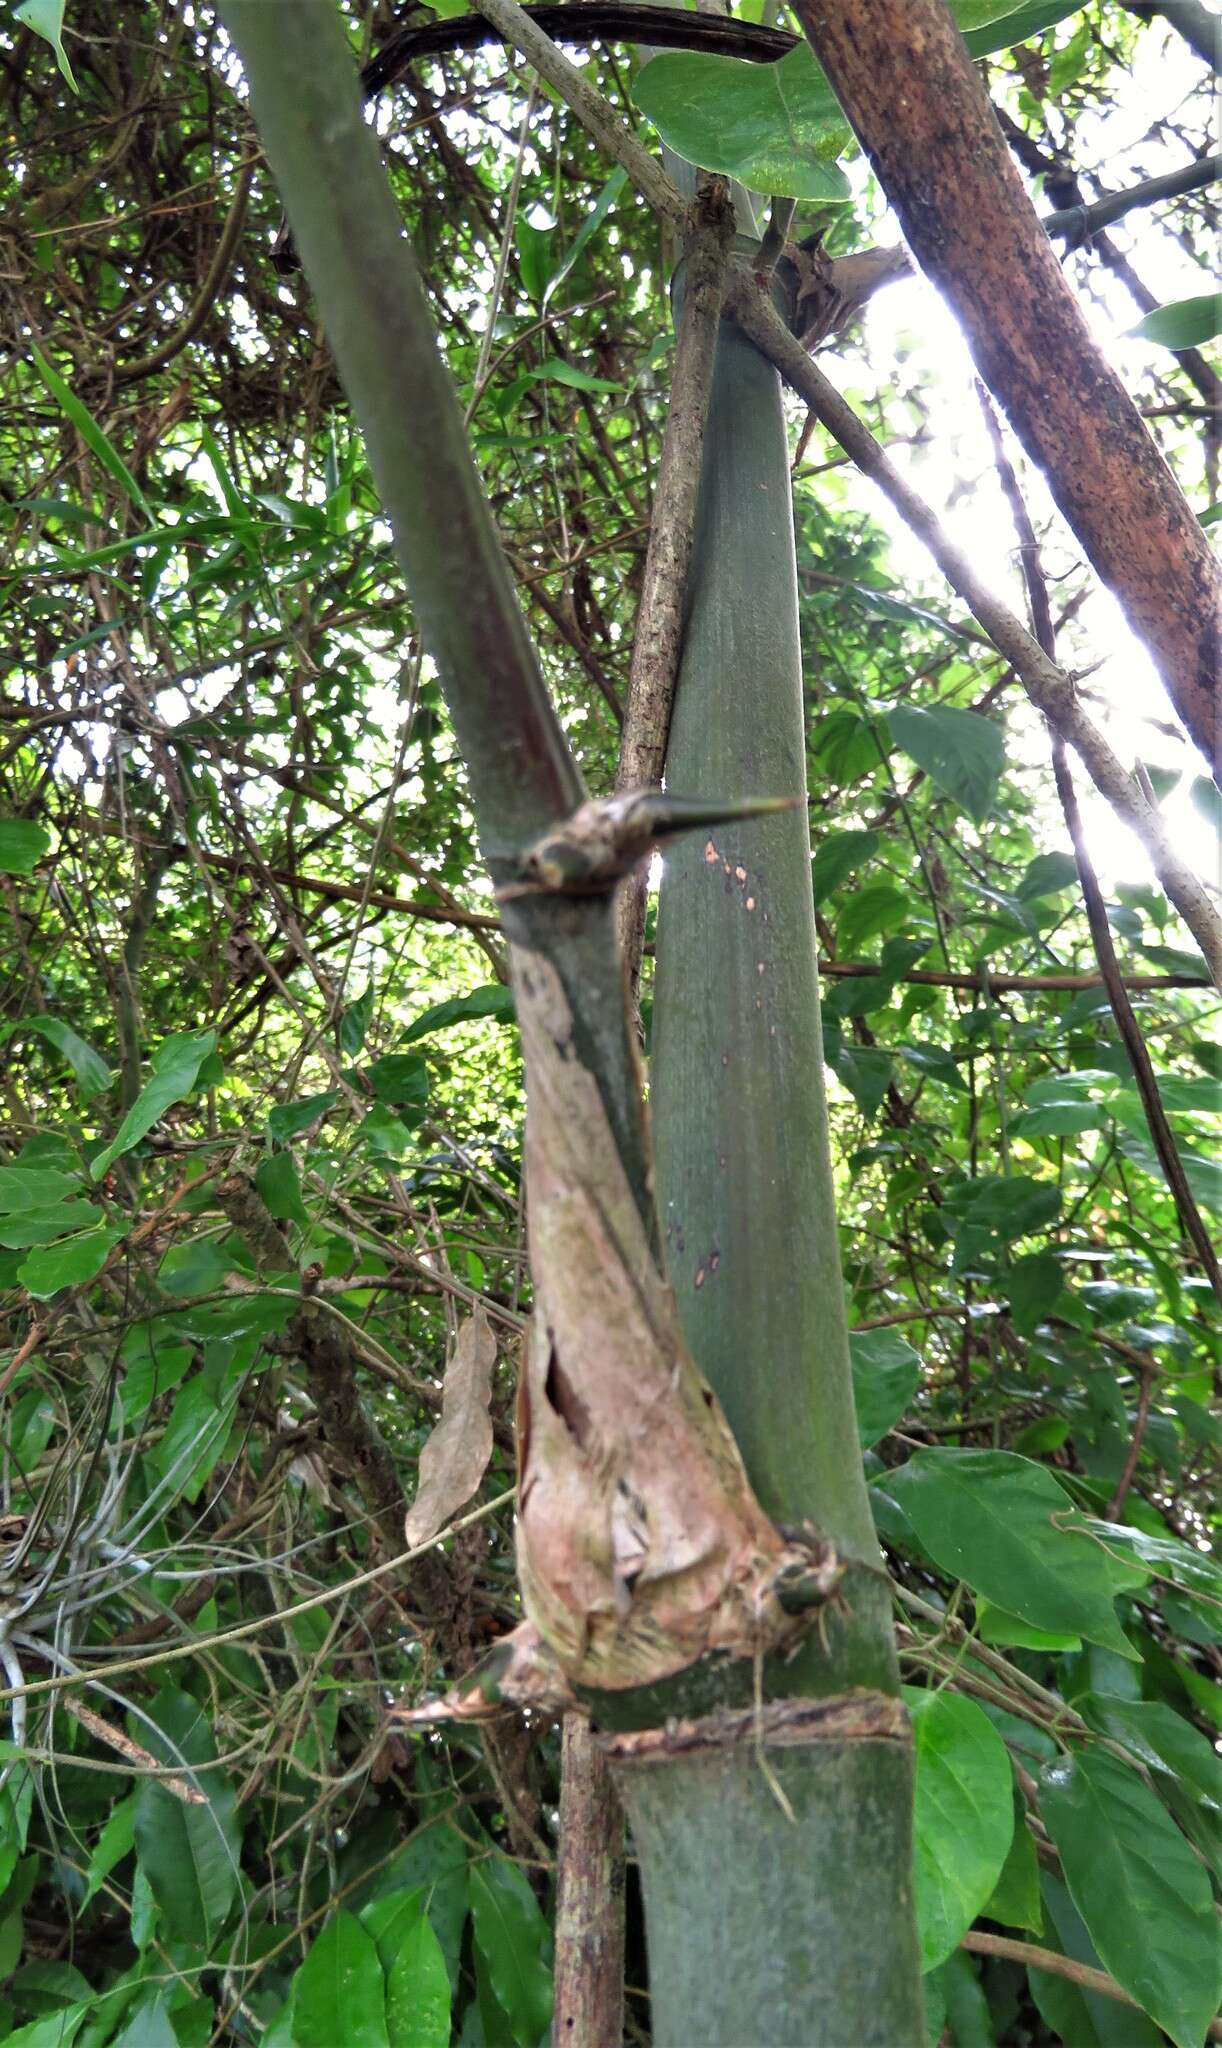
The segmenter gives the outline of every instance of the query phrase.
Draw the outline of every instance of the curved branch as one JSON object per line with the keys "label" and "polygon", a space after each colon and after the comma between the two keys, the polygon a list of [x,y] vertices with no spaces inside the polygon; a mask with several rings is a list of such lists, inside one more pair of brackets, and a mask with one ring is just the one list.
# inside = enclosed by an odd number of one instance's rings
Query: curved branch
{"label": "curved branch", "polygon": [[200,331],[219,292],[225,283],[242,230],[255,164],[253,157],[241,168],[230,207],[210,265],[185,319],[165,341],[145,356],[117,368],[115,378],[118,384],[147,377],[164,368]]}
{"label": "curved branch", "polygon": [[[657,47],[700,50],[757,62],[775,62],[798,44],[799,38],[788,32],[715,16],[624,0],[617,4],[597,4],[542,5],[526,9],[531,21],[553,40],[583,45],[600,40],[647,42]],[[506,40],[500,30],[479,14],[409,25],[394,31],[362,71],[361,80],[367,98],[395,84],[414,63],[426,57],[489,46]]]}

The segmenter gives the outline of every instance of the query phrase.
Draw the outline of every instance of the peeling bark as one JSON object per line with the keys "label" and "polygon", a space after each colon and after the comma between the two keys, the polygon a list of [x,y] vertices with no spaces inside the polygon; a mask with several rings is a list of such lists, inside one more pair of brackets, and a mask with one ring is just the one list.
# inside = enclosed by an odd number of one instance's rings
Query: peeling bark
{"label": "peeling bark", "polygon": [[778,1576],[804,1556],[780,1537],[754,1497],[721,1407],[685,1347],[670,1287],[662,1275],[621,1163],[594,1078],[581,1064],[565,988],[543,955],[514,948],[514,987],[528,1081],[526,1164],[536,1309],[522,1375],[519,1421],[518,1565],[524,1605],[571,1681],[611,1691],[651,1684],[719,1649],[750,1657],[798,1632],[775,1596]]}

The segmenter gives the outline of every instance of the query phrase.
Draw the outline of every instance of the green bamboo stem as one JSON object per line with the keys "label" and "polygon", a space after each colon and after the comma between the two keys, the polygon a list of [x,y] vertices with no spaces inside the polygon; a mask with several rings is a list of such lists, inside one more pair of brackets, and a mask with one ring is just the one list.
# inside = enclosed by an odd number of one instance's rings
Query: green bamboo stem
{"label": "green bamboo stem", "polygon": [[[288,0],[222,0],[220,13],[240,55],[259,131],[389,518],[424,645],[435,664],[470,777],[482,849],[495,880],[511,875],[520,851],[580,804],[585,792],[548,695],[472,458],[461,408],[437,342],[422,283],[364,114],[354,60],[336,9]],[[608,898],[562,899],[537,894],[503,905],[505,934],[555,960],[573,1016],[576,1052],[596,1079],[638,1206],[653,1223],[648,1163],[635,1051],[627,1029],[612,904]]]}
{"label": "green bamboo stem", "polygon": [[[659,913],[651,1089],[660,1215],[685,1336],[724,1406],[759,1498],[776,1522],[812,1524],[859,1568],[796,1658],[761,1671],[762,1698],[894,1696],[899,1687],[893,1637],[856,1436],[823,1082],[806,807],[682,843],[665,861]],[[911,1760],[905,1742],[851,1728],[818,1741],[773,1741],[765,1720],[732,1744],[617,1766],[644,1879],[656,2042],[917,2044],[923,2035],[910,1877]],[[723,321],[715,369],[688,595],[688,623],[666,767],[671,787],[806,794],[795,554],[786,441],[777,374],[738,330]],[[723,1673],[724,1701],[740,1697],[741,1670]]]}
{"label": "green bamboo stem", "polygon": [[766,1748],[768,1779],[760,1749],[749,1737],[720,1754],[616,1767],[644,1883],[650,1968],[652,2039],[661,2048],[850,2048],[917,2048],[924,2042],[911,1909],[910,1855],[895,1820],[910,1797],[907,1751],[902,1745],[859,1741]]}

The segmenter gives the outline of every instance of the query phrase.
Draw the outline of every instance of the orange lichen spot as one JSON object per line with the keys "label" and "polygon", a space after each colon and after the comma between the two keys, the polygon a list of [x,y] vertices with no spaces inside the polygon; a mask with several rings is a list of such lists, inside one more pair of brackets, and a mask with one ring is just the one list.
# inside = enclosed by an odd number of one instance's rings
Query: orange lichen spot
{"label": "orange lichen spot", "polygon": [[736,879],[741,883],[745,883],[747,878],[747,872],[743,866],[737,865],[734,870]]}
{"label": "orange lichen spot", "polygon": [[704,1267],[702,1266],[697,1268],[694,1280],[695,1289],[699,1290],[703,1287],[706,1275]]}
{"label": "orange lichen spot", "polygon": [[762,976],[766,973],[766,963],[762,960],[757,962],[757,975]]}
{"label": "orange lichen spot", "polygon": [[749,895],[746,899],[745,906],[748,911],[753,911],[755,908],[755,898]]}
{"label": "orange lichen spot", "polygon": [[706,864],[715,864],[719,857],[714,843],[711,839],[706,842],[703,856]]}

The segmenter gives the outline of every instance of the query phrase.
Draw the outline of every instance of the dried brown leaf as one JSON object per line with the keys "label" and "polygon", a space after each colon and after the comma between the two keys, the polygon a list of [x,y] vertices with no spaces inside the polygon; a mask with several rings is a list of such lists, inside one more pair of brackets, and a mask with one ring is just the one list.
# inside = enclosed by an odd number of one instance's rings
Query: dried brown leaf
{"label": "dried brown leaf", "polygon": [[442,1416],[420,1452],[418,1490],[405,1522],[409,1546],[428,1541],[473,1496],[487,1468],[494,1441],[489,1409],[492,1373],[496,1360],[496,1341],[485,1310],[479,1305],[461,1328],[444,1378]]}

